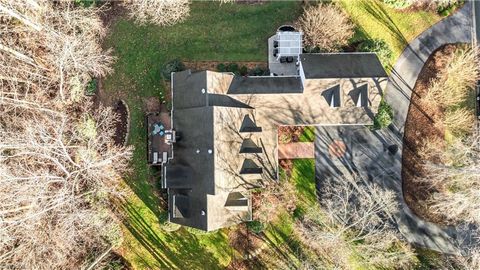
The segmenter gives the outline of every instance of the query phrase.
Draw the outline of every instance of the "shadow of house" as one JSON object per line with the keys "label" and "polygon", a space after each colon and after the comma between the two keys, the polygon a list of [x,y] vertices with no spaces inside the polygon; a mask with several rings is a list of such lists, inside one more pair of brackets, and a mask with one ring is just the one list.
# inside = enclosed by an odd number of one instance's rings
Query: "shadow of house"
{"label": "shadow of house", "polygon": [[336,85],[332,87],[324,91],[323,91],[322,95],[325,99],[325,100],[329,105],[331,108],[340,107],[341,103],[340,85]]}
{"label": "shadow of house", "polygon": [[348,94],[354,103],[356,107],[368,107],[370,102],[368,98],[368,86],[369,85],[365,84],[350,91]]}

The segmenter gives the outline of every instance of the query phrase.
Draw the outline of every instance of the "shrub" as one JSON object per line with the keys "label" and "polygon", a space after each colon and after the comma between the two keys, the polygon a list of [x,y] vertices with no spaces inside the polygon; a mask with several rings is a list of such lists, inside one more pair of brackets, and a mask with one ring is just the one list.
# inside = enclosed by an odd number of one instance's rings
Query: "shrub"
{"label": "shrub", "polygon": [[378,130],[378,129],[382,129],[389,126],[392,122],[393,118],[393,110],[389,104],[387,104],[383,99],[380,103],[378,111],[374,119],[374,122],[373,129]]}
{"label": "shrub", "polygon": [[339,8],[331,4],[330,5],[323,4],[316,6],[312,6],[304,10],[304,12],[296,24],[304,33],[304,43],[306,48],[313,48],[317,47],[326,52],[337,51],[343,46],[347,45],[349,40],[354,34],[354,26],[350,21],[347,15]]}
{"label": "shrub", "polygon": [[239,71],[240,75],[245,76],[248,74],[248,68],[246,66],[242,66]]}
{"label": "shrub", "polygon": [[171,74],[172,72],[176,72],[185,70],[186,68],[184,64],[179,59],[175,59],[165,64],[162,71],[162,74],[165,80],[170,80]]}
{"label": "shrub", "polygon": [[226,66],[225,64],[221,63],[217,65],[217,71],[221,72],[225,72],[227,71]]}
{"label": "shrub", "polygon": [[414,0],[383,0],[383,2],[388,6],[397,9],[403,9],[408,7],[414,3]]}
{"label": "shrub", "polygon": [[263,223],[257,220],[252,220],[254,221],[247,222],[247,226],[248,230],[249,230],[254,233],[258,234],[262,232],[265,228]]}
{"label": "shrub", "polygon": [[445,108],[459,105],[466,101],[473,90],[479,77],[478,58],[477,51],[472,49],[462,49],[455,52],[448,61],[447,67],[440,72],[437,79],[433,81],[429,87],[427,95],[424,97],[424,101],[428,104],[437,104]]}
{"label": "shrub", "polygon": [[85,93],[88,97],[89,96],[95,95],[97,89],[98,83],[97,79],[95,78],[88,82],[88,83],[86,87]]}
{"label": "shrub", "polygon": [[464,1],[458,0],[437,0],[433,2],[437,2],[437,12],[442,16],[449,16],[453,11],[464,3]]}
{"label": "shrub", "polygon": [[250,76],[265,76],[270,75],[270,73],[268,69],[264,69],[258,66],[256,66],[256,67],[250,70],[249,73]]}
{"label": "shrub", "polygon": [[134,19],[136,23],[143,24],[151,23],[162,26],[169,26],[183,21],[190,15],[190,1],[186,0],[174,0],[176,1],[168,0],[131,0],[127,1],[121,1],[121,3],[126,10],[130,18]]}
{"label": "shrub", "polygon": [[230,63],[226,66],[226,70],[229,72],[231,72],[238,75],[239,73],[239,68],[238,64],[234,63]]}
{"label": "shrub", "polygon": [[375,52],[379,58],[383,65],[389,63],[392,56],[392,52],[390,48],[386,42],[382,40],[378,39],[369,39],[364,41],[360,44],[360,45],[358,49],[362,52]]}
{"label": "shrub", "polygon": [[445,111],[444,120],[444,124],[453,135],[457,137],[461,137],[470,133],[471,133],[475,122],[474,111],[466,108],[457,108],[455,109],[449,109]]}
{"label": "shrub", "polygon": [[187,230],[186,231],[194,235],[198,236],[210,234],[210,232],[205,231],[198,229],[190,227],[183,227]]}
{"label": "shrub", "polygon": [[75,0],[74,3],[79,6],[84,7],[90,7],[102,3],[100,2],[104,2],[101,0]]}

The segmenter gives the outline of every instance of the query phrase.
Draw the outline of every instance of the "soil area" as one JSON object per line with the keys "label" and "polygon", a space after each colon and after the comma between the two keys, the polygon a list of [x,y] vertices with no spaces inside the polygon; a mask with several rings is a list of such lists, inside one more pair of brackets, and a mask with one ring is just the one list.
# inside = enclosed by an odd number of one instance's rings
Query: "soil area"
{"label": "soil area", "polygon": [[299,142],[300,138],[300,137],[303,133],[305,128],[304,126],[280,126],[278,129],[278,140],[279,144],[284,144],[296,142]]}
{"label": "soil area", "polygon": [[127,127],[128,121],[127,122],[128,116],[128,110],[126,106],[123,101],[119,100],[114,106],[114,111],[117,115],[118,116],[117,120],[115,124],[116,131],[114,137],[114,141],[116,145],[122,146],[124,145],[126,141],[126,137],[128,130],[128,125]]}
{"label": "soil area", "polygon": [[244,269],[252,269],[257,263],[255,258],[249,258],[258,250],[259,250],[264,242],[259,235],[253,233],[248,230],[245,224],[239,225],[237,230],[232,230],[228,235],[230,246],[234,248],[244,258],[237,258],[233,260],[230,264],[227,269],[233,269],[237,270]]}
{"label": "soil area", "polygon": [[445,219],[442,217],[432,215],[428,210],[428,206],[425,201],[435,192],[431,187],[414,181],[415,177],[422,176],[424,172],[421,159],[418,154],[427,139],[429,140],[438,139],[443,140],[445,131],[441,121],[436,122],[435,119],[443,119],[443,112],[442,108],[429,106],[422,102],[422,98],[427,94],[431,81],[437,77],[437,74],[446,67],[449,56],[458,48],[454,45],[447,45],[440,48],[432,54],[425,64],[419,75],[411,97],[411,101],[407,118],[405,128],[402,168],[403,186],[404,196],[408,206],[419,216],[429,221],[442,224]]}
{"label": "soil area", "polygon": [[259,67],[263,69],[267,69],[268,67],[268,63],[263,61],[252,61],[254,62],[240,61],[233,62],[225,61],[186,61],[184,62],[183,62],[186,68],[186,69],[190,69],[194,71],[211,70],[217,70],[217,66],[220,64],[224,64],[227,65],[231,63],[236,63],[239,67],[246,66],[249,70],[254,68]]}
{"label": "soil area", "polygon": [[120,1],[106,1],[104,5],[103,6],[104,11],[101,14],[101,19],[105,26],[108,28],[115,23],[117,19],[121,17],[126,11],[124,7],[122,6]]}

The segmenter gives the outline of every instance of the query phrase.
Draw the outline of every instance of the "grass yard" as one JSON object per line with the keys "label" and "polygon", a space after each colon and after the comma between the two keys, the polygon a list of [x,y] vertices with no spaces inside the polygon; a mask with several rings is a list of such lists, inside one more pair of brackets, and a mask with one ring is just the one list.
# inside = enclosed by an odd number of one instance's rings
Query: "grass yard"
{"label": "grass yard", "polygon": [[236,252],[228,244],[228,229],[208,234],[194,233],[183,228],[174,232],[166,232],[161,224],[165,218],[165,213],[158,195],[158,175],[146,165],[146,130],[144,124],[145,103],[148,97],[157,97],[165,102],[164,94],[168,87],[161,75],[162,66],[168,61],[177,58],[187,61],[204,60],[227,61],[267,61],[267,38],[273,34],[278,26],[293,21],[301,12],[300,3],[293,2],[275,2],[259,5],[223,4],[208,2],[193,2],[189,19],[183,23],[171,27],[137,26],[132,21],[121,18],[113,25],[110,33],[105,42],[105,48],[113,48],[117,60],[114,66],[114,73],[103,82],[103,95],[112,102],[120,98],[128,102],[131,118],[131,125],[129,143],[135,147],[132,164],[134,173],[124,181],[131,193],[127,201],[119,205],[128,217],[124,225],[125,240],[120,251],[134,269],[219,269],[228,265]]}
{"label": "grass yard", "polygon": [[301,142],[314,142],[315,138],[315,127],[313,126],[306,126],[304,129],[302,134],[300,135],[299,140]]}
{"label": "grass yard", "polygon": [[405,47],[408,43],[422,32],[441,19],[442,17],[435,12],[419,11],[412,12],[396,10],[388,7],[381,0],[336,0],[339,4],[350,16],[353,21],[357,26],[356,32],[352,42],[361,41],[367,39],[379,39],[383,40],[388,44],[392,51],[392,56],[389,63],[383,63],[384,66],[391,67],[402,52]]}

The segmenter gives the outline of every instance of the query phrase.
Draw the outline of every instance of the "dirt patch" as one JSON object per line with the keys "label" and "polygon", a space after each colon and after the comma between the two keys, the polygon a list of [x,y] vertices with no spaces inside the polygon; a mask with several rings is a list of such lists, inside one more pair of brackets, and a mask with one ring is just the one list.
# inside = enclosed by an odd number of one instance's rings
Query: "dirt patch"
{"label": "dirt patch", "polygon": [[230,246],[237,250],[241,255],[245,257],[253,252],[257,249],[262,245],[263,241],[257,234],[250,232],[245,224],[239,224],[236,230],[231,231],[228,235]]}
{"label": "dirt patch", "polygon": [[256,256],[252,256],[256,253],[261,250],[262,246],[264,242],[261,237],[254,233],[250,232],[247,228],[245,224],[240,224],[236,230],[232,230],[228,235],[229,241],[230,246],[234,248],[237,252],[238,251],[241,257],[233,260],[227,268],[228,269],[246,269],[252,269],[253,266],[257,265]]}
{"label": "dirt patch", "polygon": [[253,69],[257,67],[259,67],[263,69],[267,69],[268,67],[268,63],[266,62],[261,61],[253,62],[247,62],[239,61],[241,62],[209,61],[185,61],[187,62],[183,62],[186,68],[186,69],[190,69],[194,71],[211,70],[217,70],[217,66],[220,64],[224,64],[227,65],[233,63],[237,64],[239,67],[244,66],[245,66],[249,69]]}
{"label": "dirt patch", "polygon": [[296,142],[299,142],[300,138],[300,137],[303,133],[306,127],[302,126],[280,126],[278,129],[278,140],[279,144],[284,144]]}
{"label": "dirt patch", "polygon": [[100,17],[102,21],[106,28],[110,28],[110,26],[114,24],[118,19],[119,18],[123,16],[126,12],[125,8],[120,4],[120,1],[108,1],[102,6],[103,10],[103,11],[100,15]]}
{"label": "dirt patch", "polygon": [[114,108],[113,108],[118,117],[117,120],[115,124],[115,128],[116,130],[114,136],[114,140],[115,144],[121,146],[125,145],[127,137],[128,131],[128,109],[126,105],[123,101],[119,100],[115,105]]}
{"label": "dirt patch", "polygon": [[156,97],[149,97],[144,99],[144,103],[146,110],[147,114],[149,112],[159,112],[161,109],[161,104],[160,100]]}
{"label": "dirt patch", "polygon": [[432,215],[428,210],[428,206],[425,202],[435,191],[429,186],[414,181],[414,178],[421,176],[425,173],[418,154],[427,139],[431,140],[436,139],[443,140],[445,131],[441,122],[436,122],[435,119],[443,119],[443,109],[426,105],[421,99],[427,94],[431,81],[437,77],[437,74],[446,67],[449,56],[456,50],[457,46],[453,45],[447,45],[442,47],[432,54],[425,64],[419,75],[411,97],[411,101],[405,126],[404,145],[403,151],[402,170],[404,196],[408,206],[418,215],[427,220],[437,223],[444,223],[442,217]]}
{"label": "dirt patch", "polygon": [[293,162],[292,160],[282,159],[283,160],[279,160],[279,165],[284,171],[287,178],[290,178],[292,170],[293,170]]}

